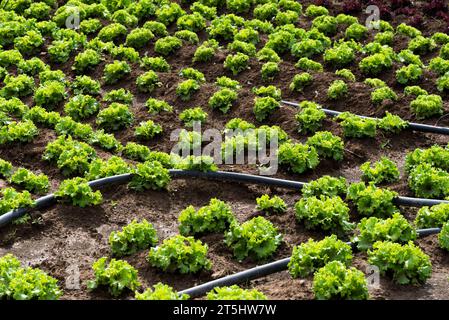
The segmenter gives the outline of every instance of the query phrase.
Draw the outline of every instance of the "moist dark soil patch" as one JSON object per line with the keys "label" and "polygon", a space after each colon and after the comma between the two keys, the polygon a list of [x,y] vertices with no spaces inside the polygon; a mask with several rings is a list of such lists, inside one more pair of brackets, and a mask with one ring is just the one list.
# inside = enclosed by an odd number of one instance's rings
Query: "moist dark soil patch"
{"label": "moist dark soil patch", "polygon": [[[160,241],[178,233],[177,219],[180,212],[190,204],[199,207],[207,204],[212,197],[227,201],[240,221],[245,221],[260,214],[255,208],[255,199],[263,194],[278,195],[285,199],[289,208],[286,214],[265,216],[277,226],[284,237],[284,242],[270,261],[288,257],[293,247],[312,238],[318,240],[327,235],[322,232],[307,230],[295,221],[294,205],[301,195],[297,192],[268,187],[190,179],[171,182],[168,192],[153,192],[137,193],[127,190],[126,186],[112,186],[101,189],[105,200],[102,205],[83,209],[61,204],[55,205],[43,211],[32,213],[33,222],[25,225],[10,225],[0,230],[0,255],[11,252],[24,262],[43,269],[59,280],[64,292],[63,299],[112,299],[106,291],[99,290],[88,292],[85,282],[93,277],[91,266],[99,257],[112,255],[107,243],[109,233],[122,227],[134,219],[147,219],[157,228]],[[105,85],[102,79],[104,66],[114,60],[109,57],[88,74],[101,81],[102,87],[101,96],[113,89],[123,88],[131,90],[135,96],[131,107],[134,117],[134,127],[117,132],[116,136],[123,144],[132,141],[147,145],[153,150],[170,152],[175,142],[170,141],[170,132],[183,126],[178,115],[187,108],[200,106],[209,113],[209,118],[203,129],[223,129],[228,120],[238,117],[257,124],[277,125],[284,129],[294,141],[304,142],[308,136],[298,133],[294,117],[297,111],[293,107],[283,106],[263,123],[257,123],[252,112],[255,97],[251,87],[273,84],[282,90],[283,99],[294,101],[313,100],[328,108],[370,116],[383,116],[387,110],[409,120],[416,121],[409,106],[411,100],[402,94],[403,87],[396,84],[395,72],[400,66],[396,63],[392,69],[378,76],[398,93],[400,100],[392,105],[374,106],[370,100],[370,89],[362,82],[365,77],[357,68],[362,56],[349,66],[358,80],[349,84],[349,96],[339,101],[328,101],[327,94],[328,85],[337,78],[332,67],[326,66],[324,73],[313,73],[315,83],[300,93],[291,92],[288,87],[294,75],[300,72],[294,65],[297,60],[288,55],[283,56],[280,74],[271,82],[262,82],[260,72],[262,64],[252,57],[249,70],[235,76],[223,68],[223,62],[229,52],[225,49],[219,51],[211,63],[191,63],[197,45],[186,44],[167,59],[171,66],[171,72],[158,73],[162,86],[150,94],[137,92],[135,78],[144,72],[137,64],[132,64],[133,72],[128,78],[114,85]],[[323,175],[345,176],[350,183],[360,180],[359,165],[366,161],[377,161],[382,155],[391,158],[399,165],[402,174],[399,182],[387,186],[405,196],[413,196],[408,187],[403,165],[406,154],[415,149],[448,144],[448,137],[408,131],[395,135],[383,135],[380,131],[375,139],[345,139],[345,160],[338,162],[323,160],[316,169],[301,175],[293,174],[281,168],[275,177],[308,182]],[[139,277],[145,289],[160,281],[180,290],[261,264],[250,259],[240,262],[233,258],[232,252],[224,245],[222,235],[215,234],[200,237],[209,247],[209,256],[213,264],[212,270],[195,275],[180,275],[163,273],[149,266],[146,259],[149,250],[124,258],[139,270]],[[436,235],[417,240],[418,245],[432,258],[433,275],[425,285],[417,287],[395,285],[386,277],[381,277],[380,288],[370,290],[373,299],[449,299],[449,256],[439,248]],[[40,133],[31,143],[0,146],[0,157],[11,162],[17,167],[21,166],[48,175],[51,180],[51,191],[55,190],[64,178],[54,164],[41,160],[46,144],[56,138],[55,131],[41,128]],[[294,279],[285,271],[243,285],[259,289],[271,299],[312,299],[312,278]],[[226,116],[207,107],[209,98],[218,88],[215,84],[216,77],[223,75],[236,79],[244,86],[239,92],[239,98]],[[184,103],[176,95],[176,85],[182,81],[178,72],[189,65],[205,73],[206,82],[190,101]],[[135,125],[151,119],[163,126],[164,135],[150,141],[137,141],[134,136]],[[144,104],[149,97],[165,100],[174,107],[174,112],[150,116]],[[444,30],[445,22],[430,18],[421,28],[425,35]],[[220,165],[221,170],[258,174],[258,168],[253,165]],[[435,87],[436,75],[426,72],[420,85],[431,93],[440,94]],[[79,270],[81,287],[77,289],[65,288],[66,280],[74,270]],[[330,119],[326,119],[322,128],[341,136],[342,132],[338,124]],[[62,69],[72,81],[76,75],[71,69],[75,54],[67,64],[51,66]],[[364,271],[367,265],[365,253],[356,253],[354,265]],[[407,46],[407,38],[395,38],[394,49],[401,50]],[[410,220],[414,219],[417,210],[413,208],[401,208],[402,213]],[[140,51],[140,55],[154,55],[154,42]],[[392,22],[394,26],[405,20],[405,16],[394,16]],[[298,25],[309,28],[311,22],[302,17]],[[425,64],[438,53],[434,52],[422,57]],[[444,93],[445,113],[449,112],[448,96]],[[449,126],[449,117],[438,122],[440,126]],[[434,125],[439,119],[435,117],[422,122]],[[96,148],[100,157],[106,158],[111,155]],[[95,127],[95,116],[85,121]],[[358,20],[363,21],[367,16],[357,12]],[[128,299],[133,296],[129,291],[120,298]],[[32,98],[23,99],[29,106],[33,105]],[[63,103],[55,110],[64,114]],[[331,10],[334,15],[342,11],[337,7]],[[0,180],[1,188],[8,186],[6,181]],[[51,63],[45,53],[42,60]],[[200,33],[200,39],[205,40],[205,34]],[[365,40],[372,41],[373,33]],[[341,37],[341,30],[336,37]],[[313,1],[302,1],[307,4]]]}

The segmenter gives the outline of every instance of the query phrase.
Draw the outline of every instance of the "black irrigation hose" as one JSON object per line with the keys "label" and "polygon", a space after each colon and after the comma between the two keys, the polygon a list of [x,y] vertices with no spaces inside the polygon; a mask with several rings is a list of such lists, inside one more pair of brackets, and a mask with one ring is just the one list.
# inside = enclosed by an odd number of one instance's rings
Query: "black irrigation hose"
{"label": "black irrigation hose", "polygon": [[427,229],[420,229],[416,230],[418,235],[418,237],[423,237],[440,233],[441,229],[442,228],[429,228]]}
{"label": "black irrigation hose", "polygon": [[[435,126],[417,123],[408,122],[408,127],[406,128],[413,130],[423,132],[434,133],[438,134],[449,135],[449,128],[445,127]],[[322,111],[328,115],[333,116],[337,116],[341,114],[342,112],[332,110],[323,108]],[[294,106],[295,107],[299,107],[299,104],[297,103],[286,101],[283,100],[282,103],[286,105]],[[358,117],[366,119],[378,120],[377,118],[369,117],[367,116],[357,115]]]}
{"label": "black irrigation hose", "polygon": [[172,177],[180,178],[187,177],[205,178],[209,179],[224,180],[228,180],[234,182],[252,183],[257,184],[267,185],[285,188],[289,189],[300,190],[306,184],[303,182],[294,181],[255,175],[240,173],[219,171],[215,172],[186,171],[180,170],[170,170]]}
{"label": "black irrigation hose", "polygon": [[[103,178],[91,181],[88,184],[93,188],[97,188],[108,185],[118,183],[126,183],[132,178],[132,174],[123,174],[115,176]],[[8,212],[0,216],[0,228],[19,218],[26,214],[30,208],[20,208],[15,210]],[[56,200],[55,194],[49,194],[36,200],[32,209],[41,209],[49,206],[53,204]]]}
{"label": "black irrigation hose", "polygon": [[110,177],[103,178],[95,180],[89,182],[89,186],[93,188],[98,188],[106,185],[113,184],[122,184],[130,181],[132,177],[132,174],[128,173],[127,174],[123,174]]}
{"label": "black irrigation hose", "polygon": [[[207,282],[202,284],[179,292],[181,294],[187,294],[192,298],[200,297],[216,287],[230,286],[235,284],[242,283],[267,276],[282,271],[287,270],[291,258],[289,257],[249,269],[227,276]],[[429,229],[423,229],[417,230],[418,236],[422,237],[439,233],[442,230],[438,228],[433,228]],[[346,242],[354,248],[357,243]]]}
{"label": "black irrigation hose", "polygon": [[[172,178],[203,178],[223,180],[228,180],[238,182],[261,184],[300,190],[305,184],[301,182],[291,181],[274,178],[239,173],[227,172],[208,172],[186,171],[174,169],[169,171]],[[107,185],[118,183],[126,183],[132,178],[132,174],[124,174],[91,181],[88,184],[93,188],[98,188]],[[2,227],[14,220],[21,217],[27,213],[28,208],[19,208],[19,209],[8,212],[0,216],[0,227]],[[36,200],[33,208],[38,209],[46,207],[54,203],[56,199],[52,193]]]}
{"label": "black irrigation hose", "polygon": [[[219,171],[215,172],[186,171],[173,169],[169,171],[172,178],[197,178],[221,180],[228,180],[234,182],[251,183],[256,184],[267,185],[296,190],[299,190],[307,183],[281,179],[255,175],[240,173]],[[396,205],[419,207],[422,206],[431,206],[443,203],[449,203],[449,201],[443,200],[426,199],[403,197],[398,197],[394,199]],[[126,183],[132,178],[132,174],[124,174],[90,181],[89,185],[94,188],[98,188],[104,186],[117,183]],[[16,219],[21,217],[26,214],[29,208],[20,208],[6,213],[0,216],[0,227],[4,226]],[[46,207],[54,203],[56,199],[54,194],[50,194],[36,200],[33,207],[34,209],[38,209]]]}
{"label": "black irrigation hose", "polygon": [[413,198],[400,196],[394,199],[393,200],[394,204],[401,206],[416,207],[428,206],[432,206],[437,205],[443,203],[449,203],[449,201],[445,200],[430,199],[418,198]]}
{"label": "black irrigation hose", "polygon": [[179,292],[179,294],[188,294],[192,298],[200,297],[216,287],[230,286],[236,284],[241,283],[260,278],[279,272],[286,270],[289,262],[290,262],[290,257],[259,266],[249,269],[227,276],[214,280],[199,285]]}
{"label": "black irrigation hose", "polygon": [[[184,171],[179,170],[170,170],[172,177],[176,178],[191,177],[212,179],[227,180],[234,182],[241,182],[268,185],[290,189],[299,190],[307,183],[301,182],[281,179],[255,175],[231,172],[222,172],[224,171],[212,172]],[[443,203],[449,203],[447,200],[428,199],[405,197],[400,196],[394,199],[394,204],[402,206],[418,207],[425,206],[432,206]]]}

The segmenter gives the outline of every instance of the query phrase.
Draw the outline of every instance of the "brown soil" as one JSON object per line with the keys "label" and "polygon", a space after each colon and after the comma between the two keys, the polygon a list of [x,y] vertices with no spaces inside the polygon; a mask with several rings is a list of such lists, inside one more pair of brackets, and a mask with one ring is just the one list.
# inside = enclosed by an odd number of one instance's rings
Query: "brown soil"
{"label": "brown soil", "polygon": [[[59,204],[41,212],[32,212],[33,224],[5,226],[0,232],[0,255],[11,252],[28,264],[41,268],[59,280],[63,288],[71,269],[75,267],[80,270],[81,289],[64,289],[63,299],[111,299],[107,292],[100,290],[89,292],[86,288],[86,281],[92,278],[91,264],[100,257],[110,255],[107,239],[110,232],[119,229],[134,219],[146,219],[155,225],[161,240],[177,234],[177,218],[180,211],[192,203],[196,208],[204,205],[214,196],[229,203],[241,222],[260,214],[255,209],[255,199],[264,193],[280,195],[289,205],[288,213],[268,217],[284,235],[284,243],[271,260],[289,257],[293,246],[312,238],[321,239],[327,234],[307,230],[295,221],[293,206],[300,196],[297,192],[275,188],[198,180],[179,180],[171,183],[168,192],[155,192],[135,193],[122,186],[112,186],[101,190],[105,200],[101,206],[84,209]],[[134,84],[136,77],[143,72],[138,65],[133,65],[133,73],[129,78],[113,86],[102,84],[102,93],[122,87],[130,90],[136,95],[132,106],[136,125],[150,118],[164,127],[164,136],[148,142],[141,142],[152,149],[169,152],[174,143],[170,141],[170,132],[183,126],[177,116],[186,108],[201,106],[209,113],[208,122],[202,127],[222,129],[228,120],[237,117],[256,123],[252,111],[254,96],[251,87],[270,84],[261,82],[260,71],[261,63],[251,58],[251,68],[235,77],[244,87],[239,92],[239,100],[226,115],[211,111],[207,105],[208,99],[217,89],[214,83],[217,76],[233,76],[222,67],[227,51],[220,51],[212,63],[196,64],[191,63],[196,46],[187,45],[167,59],[172,68],[171,72],[158,74],[163,86],[151,94],[138,93]],[[402,173],[402,179],[389,187],[405,196],[412,196],[408,188],[403,166],[406,154],[414,148],[448,144],[448,137],[407,131],[392,137],[380,134],[374,139],[351,139],[344,142],[348,151],[343,162],[322,161],[317,169],[302,175],[296,175],[281,169],[275,177],[304,181],[315,179],[325,174],[345,176],[351,183],[360,179],[359,165],[366,161],[376,161],[382,156],[388,156],[398,164]],[[315,74],[315,83],[301,94],[291,92],[288,88],[292,78],[299,71],[294,66],[295,61],[290,55],[283,57],[280,75],[271,83],[282,89],[283,99],[295,101],[313,100],[331,109],[372,116],[382,116],[387,109],[407,120],[415,120],[409,108],[410,100],[402,94],[403,87],[396,85],[394,75],[398,65],[381,76],[400,96],[400,100],[392,106],[374,107],[370,101],[370,90],[362,82],[364,78],[355,63],[349,68],[357,75],[357,82],[350,84],[350,95],[342,101],[332,102],[327,100],[327,88],[336,77],[330,67],[323,74]],[[250,260],[238,263],[223,242],[223,235],[214,234],[200,238],[209,245],[209,256],[213,263],[212,272],[186,276],[162,273],[150,267],[146,260],[147,250],[125,259],[139,270],[139,277],[145,288],[161,281],[180,290],[261,264]],[[373,299],[449,299],[449,256],[439,248],[436,237],[432,236],[416,242],[432,258],[433,276],[423,287],[396,286],[387,278],[382,278],[380,288],[370,292]],[[55,190],[63,178],[54,164],[43,161],[41,157],[47,143],[57,136],[52,130],[41,129],[38,137],[27,145],[0,146],[0,157],[14,164],[47,174],[51,179],[51,191]],[[286,271],[250,282],[246,285],[262,290],[270,299],[312,299],[311,278],[293,280]],[[176,97],[175,90],[180,78],[178,74],[181,69],[190,65],[205,73],[207,81],[191,101],[183,102]],[[307,137],[297,132],[294,116],[296,112],[294,108],[284,106],[263,124],[279,125],[296,141],[304,141]],[[144,104],[149,97],[162,99],[174,106],[174,113],[149,116]],[[257,166],[220,166],[221,170],[258,174]],[[432,19],[422,28],[426,35],[441,29],[444,22]],[[123,144],[134,140],[134,128],[117,132],[116,136]],[[434,74],[427,73],[421,85],[432,93],[436,93]],[[331,120],[326,120],[323,127],[341,136],[341,128]],[[354,265],[362,270],[366,268],[366,256],[357,252]],[[104,65],[113,59],[109,58],[89,74],[97,79],[101,78]],[[73,79],[75,75],[71,70],[72,59],[66,64],[58,67]],[[403,214],[410,219],[414,218],[417,209],[402,208]],[[404,47],[406,39],[398,39],[394,46],[396,50]],[[153,56],[153,44],[141,51]],[[449,112],[448,95],[443,95],[446,113]],[[449,117],[439,121],[439,125],[449,126]],[[438,117],[423,122],[435,125]],[[395,17],[394,24],[403,21],[403,17]],[[425,62],[434,57],[434,53],[424,57]],[[97,150],[101,157],[109,157],[107,153]],[[95,126],[95,117],[86,121]],[[300,25],[311,24],[302,18]],[[64,113],[62,104],[56,111]],[[32,106],[32,99],[26,98],[26,102]],[[0,180],[0,186],[7,186],[6,182]],[[131,293],[120,298],[132,298]]]}

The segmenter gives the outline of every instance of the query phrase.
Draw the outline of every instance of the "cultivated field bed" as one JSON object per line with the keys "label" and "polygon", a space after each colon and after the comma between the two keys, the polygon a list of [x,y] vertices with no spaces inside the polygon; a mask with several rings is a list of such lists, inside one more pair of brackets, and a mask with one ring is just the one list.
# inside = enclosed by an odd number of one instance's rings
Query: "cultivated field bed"
{"label": "cultivated field bed", "polygon": [[[223,231],[195,236],[209,246],[208,257],[212,263],[212,270],[189,275],[163,272],[147,263],[148,248],[122,258],[136,269],[143,289],[160,282],[168,284],[178,291],[259,265],[290,256],[294,247],[311,239],[320,240],[332,233],[318,229],[311,230],[295,220],[295,204],[301,197],[301,192],[266,186],[197,179],[176,179],[169,183],[167,190],[149,190],[138,192],[123,185],[113,185],[100,189],[104,199],[101,204],[82,208],[66,203],[59,203],[43,210],[30,210],[30,218],[24,222],[11,224],[0,229],[0,256],[11,253],[25,264],[41,269],[58,280],[62,293],[61,299],[113,299],[105,287],[88,291],[87,282],[95,277],[91,265],[100,258],[112,256],[108,240],[110,232],[119,230],[133,220],[147,219],[157,230],[159,242],[178,234],[178,215],[189,205],[199,208],[208,204],[213,197],[228,203],[240,223],[261,215],[272,223],[283,236],[283,241],[273,255],[259,261],[249,257],[240,263],[223,241]],[[165,57],[171,68],[166,72],[157,72],[160,85],[150,92],[140,92],[135,80],[146,71],[138,61],[128,63],[132,71],[113,85],[104,82],[104,67],[116,60],[127,61],[102,52],[99,64],[81,73],[99,81],[101,85],[100,93],[92,95],[98,102],[101,111],[110,105],[101,99],[112,90],[124,88],[135,95],[128,107],[133,116],[133,124],[112,133],[123,146],[132,141],[146,146],[151,150],[169,153],[176,142],[169,139],[173,130],[186,127],[179,117],[184,110],[199,106],[209,115],[202,128],[224,130],[227,122],[234,118],[240,118],[256,125],[280,126],[294,143],[305,143],[314,133],[298,131],[297,108],[282,104],[262,121],[257,121],[253,109],[255,97],[252,88],[271,85],[281,90],[283,100],[295,102],[312,101],[328,109],[380,118],[388,111],[407,121],[449,127],[449,107],[448,90],[438,90],[436,83],[441,75],[425,66],[420,81],[415,83],[432,95],[440,95],[443,103],[441,113],[419,120],[409,107],[415,97],[404,94],[405,85],[397,82],[396,71],[405,65],[398,60],[377,75],[369,76],[360,71],[359,64],[368,54],[357,52],[353,61],[344,67],[352,71],[356,81],[346,81],[348,94],[337,100],[328,98],[328,87],[336,80],[342,80],[334,71],[344,68],[327,64],[320,53],[310,58],[325,66],[322,72],[310,71],[314,82],[300,91],[291,90],[290,85],[294,76],[303,72],[295,65],[299,59],[288,52],[280,53],[279,72],[272,80],[264,81],[261,76],[261,69],[265,62],[251,56],[247,69],[235,75],[223,66],[227,56],[234,53],[225,47],[231,40],[220,41],[220,47],[209,62],[192,62],[199,45],[210,38],[206,29],[198,30],[199,44],[193,44],[183,41],[182,48]],[[322,158],[316,167],[299,174],[281,164],[275,178],[308,182],[326,175],[346,178],[348,184],[358,182],[363,178],[359,167],[367,161],[375,162],[386,156],[396,164],[400,172],[399,180],[381,185],[403,196],[416,197],[409,186],[408,173],[405,167],[406,156],[417,148],[426,149],[436,145],[448,148],[449,136],[404,130],[395,134],[379,130],[373,138],[346,138],[339,122],[328,116],[319,128],[342,138],[344,142],[344,158],[340,161]],[[432,262],[432,276],[420,285],[395,284],[389,275],[381,276],[380,288],[369,288],[370,299],[449,299],[449,253],[440,247],[437,234],[414,241]],[[0,158],[11,163],[16,168],[22,167],[49,176],[49,189],[44,194],[56,192],[62,181],[80,174],[65,176],[55,163],[43,159],[47,145],[59,136],[55,130],[36,123],[40,132],[27,143],[16,142],[0,144]],[[416,26],[426,38],[438,32],[447,33],[449,24],[449,9],[421,13],[427,1],[404,2],[388,16],[381,2],[391,6],[390,1],[376,1],[381,9],[381,17],[396,27],[403,22]],[[314,299],[312,287],[313,275],[293,279],[286,270],[266,277],[242,284],[242,288],[254,288],[265,294],[268,299]],[[299,1],[303,9],[295,24],[297,28],[310,29],[314,18],[305,16],[306,9],[310,4],[325,5],[333,17],[344,12],[355,16],[363,26],[368,15],[363,12],[369,1],[354,1],[354,11],[349,5],[335,4],[330,1],[306,1]],[[239,81],[238,98],[226,114],[209,107],[209,98],[220,89],[215,82],[221,75]],[[32,55],[22,54],[25,60],[36,56],[55,70],[62,70],[70,84],[78,74],[72,68],[76,56],[86,49],[81,46],[73,50],[65,63],[55,63],[48,51],[54,38],[44,35],[44,44]],[[204,73],[205,80],[189,100],[183,101],[176,92],[178,84],[185,80],[180,75],[181,70],[189,66]],[[280,214],[265,214],[256,209],[256,199],[264,194],[280,196],[287,204],[287,212]],[[396,101],[386,100],[379,104],[371,103],[373,89],[363,81],[367,78],[379,78],[398,95]],[[143,141],[135,136],[135,128],[149,119],[162,126],[163,133]],[[149,98],[163,100],[173,107],[173,111],[150,114],[145,104]],[[218,170],[255,174],[260,173],[257,165],[218,165]],[[110,152],[97,145],[92,145],[100,159],[106,159],[116,154],[132,165],[139,163],[119,152]],[[397,54],[408,47],[409,37],[396,33],[391,47]],[[154,51],[154,43],[161,36],[156,36],[138,50],[140,57],[162,56]],[[352,266],[364,272],[368,265],[366,252],[355,251]],[[68,84],[66,98],[50,109],[66,116],[65,105],[75,94]],[[440,55],[439,43],[434,49],[419,55],[424,66]],[[74,270],[79,270],[80,288],[66,288],[66,282]],[[410,223],[414,221],[419,208],[401,207],[400,212]],[[90,125],[95,130],[100,129],[95,114],[78,121]],[[348,201],[351,222],[359,222],[361,218],[352,202]],[[339,25],[337,31],[328,37],[334,41],[345,37],[345,26]],[[143,17],[136,25],[127,27],[127,34],[157,17]],[[360,42],[364,46],[375,40],[376,30],[370,30]],[[20,191],[25,190],[3,177],[0,181],[1,189],[13,187]],[[19,98],[30,108],[35,105],[32,92]],[[260,31],[260,41],[256,46],[257,51],[263,48],[269,35]],[[253,19],[254,3],[249,11],[240,15],[247,20]],[[172,36],[178,29],[175,22],[168,24],[167,31]],[[21,74],[16,65],[5,68],[11,75]],[[117,298],[134,299],[134,293],[128,290]],[[218,8],[218,14],[231,13],[225,5]],[[125,44],[125,35],[114,40],[116,45]],[[14,49],[14,44],[6,43],[1,51]],[[102,26],[110,25],[110,19],[100,18]],[[192,3],[179,3],[188,12]],[[86,42],[94,39],[97,33],[88,34]],[[100,1],[73,1],[81,3],[100,3]],[[39,75],[32,75],[39,88]],[[350,232],[341,239],[350,240]],[[20,117],[12,115],[12,120],[19,121]],[[59,8],[67,1],[58,1]],[[40,197],[34,192],[33,199]],[[51,15],[57,10],[52,8]]]}

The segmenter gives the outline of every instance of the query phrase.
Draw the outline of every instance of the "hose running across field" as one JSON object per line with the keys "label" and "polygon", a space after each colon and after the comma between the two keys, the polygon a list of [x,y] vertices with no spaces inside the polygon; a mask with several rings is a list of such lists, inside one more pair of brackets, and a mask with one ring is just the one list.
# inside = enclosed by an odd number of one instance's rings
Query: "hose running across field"
{"label": "hose running across field", "polygon": [[[407,122],[409,126],[405,129],[410,129],[415,131],[431,133],[446,135],[449,135],[449,128],[445,127],[435,126],[417,123]],[[322,108],[321,110],[326,114],[330,116],[337,116],[344,112],[341,112],[328,109]],[[297,103],[283,100],[282,103],[286,105],[297,107],[299,107],[299,104]],[[366,119],[379,120],[378,118],[368,117],[369,116],[355,115],[359,117]]]}
{"label": "hose running across field", "polygon": [[[264,185],[296,190],[300,190],[307,183],[262,176],[240,173],[219,171],[214,172],[187,171],[172,169],[168,171],[173,179],[191,178],[212,179],[216,180]],[[399,196],[393,200],[396,205],[416,207],[436,205],[442,203],[449,203],[449,201],[443,200],[403,197]],[[133,175],[129,173],[90,181],[89,184],[92,188],[98,188],[113,184],[121,184],[129,182]],[[6,213],[0,216],[0,228],[10,223],[14,220],[21,217],[27,213],[30,208],[20,208]],[[52,204],[56,201],[54,194],[50,194],[36,200],[32,209],[39,209],[44,208]]]}

